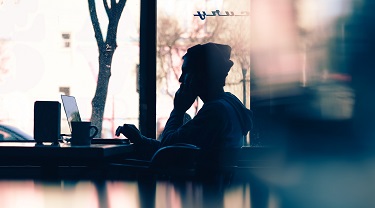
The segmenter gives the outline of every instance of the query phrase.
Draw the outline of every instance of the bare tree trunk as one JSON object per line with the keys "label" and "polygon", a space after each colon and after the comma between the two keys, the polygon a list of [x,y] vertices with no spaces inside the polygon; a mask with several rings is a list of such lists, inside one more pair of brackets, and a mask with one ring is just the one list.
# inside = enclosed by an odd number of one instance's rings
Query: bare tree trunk
{"label": "bare tree trunk", "polygon": [[117,47],[117,31],[119,20],[126,2],[126,0],[119,0],[116,4],[116,0],[111,0],[109,7],[107,0],[103,0],[103,2],[109,21],[107,29],[107,35],[104,41],[100,26],[99,21],[97,17],[96,9],[95,0],[88,0],[89,6],[90,16],[93,27],[94,30],[99,52],[99,72],[98,76],[97,85],[94,97],[92,101],[92,110],[91,119],[92,125],[96,126],[99,130],[97,136],[101,137],[104,112],[107,97],[109,81],[111,74],[111,67],[113,55]]}
{"label": "bare tree trunk", "polygon": [[97,83],[97,85],[94,97],[92,101],[92,110],[91,119],[92,125],[97,126],[99,131],[98,132],[98,136],[101,136],[101,134],[104,112],[107,96],[109,81],[111,74],[111,66],[113,55],[115,50],[111,50],[113,51],[108,51],[100,52],[99,57],[99,73]]}

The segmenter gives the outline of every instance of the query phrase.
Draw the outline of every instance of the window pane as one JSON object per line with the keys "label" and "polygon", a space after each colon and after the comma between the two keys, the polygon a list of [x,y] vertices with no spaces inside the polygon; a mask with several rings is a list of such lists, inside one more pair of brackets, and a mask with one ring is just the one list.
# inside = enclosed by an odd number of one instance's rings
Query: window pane
{"label": "window pane", "polygon": [[[60,101],[60,94],[69,94],[76,97],[82,120],[91,120],[91,102],[94,96],[97,83],[99,65],[98,60],[98,49],[89,12],[88,1],[62,0],[41,0],[13,1],[9,0],[0,5],[0,69],[0,123],[15,126],[33,136],[33,106],[35,100],[55,100]],[[117,47],[111,65],[112,75],[110,79],[103,121],[103,137],[113,137],[114,128],[125,123],[138,124],[139,109],[138,104],[139,98],[137,90],[136,75],[137,65],[139,61],[139,26],[140,0],[127,1],[118,25],[117,36]],[[106,37],[108,19],[102,1],[95,1],[97,13],[103,36]],[[61,133],[70,134],[64,111],[62,111]]]}
{"label": "window pane", "polygon": [[[188,48],[194,45],[212,42],[227,44],[232,47],[232,55],[231,59],[235,63],[230,72],[226,80],[225,90],[233,93],[249,108],[250,104],[249,100],[250,96],[250,21],[250,1],[246,0],[232,1],[189,1],[159,0],[157,7],[158,9],[157,22],[157,124],[158,134],[160,134],[170,113],[173,108],[173,101],[174,95],[179,87],[178,79],[181,73],[182,57]],[[203,104],[199,99],[187,113],[193,118]],[[216,16],[207,16],[203,17],[197,16],[198,12],[210,14],[216,13]]]}

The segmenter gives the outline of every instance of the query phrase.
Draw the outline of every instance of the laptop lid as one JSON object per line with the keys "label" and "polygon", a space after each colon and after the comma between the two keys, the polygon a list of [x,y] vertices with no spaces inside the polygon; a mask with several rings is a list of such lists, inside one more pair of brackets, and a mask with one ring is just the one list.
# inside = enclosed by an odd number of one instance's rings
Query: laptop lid
{"label": "laptop lid", "polygon": [[71,123],[72,121],[76,121],[80,122],[81,120],[80,114],[78,108],[78,106],[76,100],[74,96],[61,95],[61,97],[64,109],[66,115],[70,130],[72,131]]}
{"label": "laptop lid", "polygon": [[[72,130],[71,123],[72,121],[76,121],[81,122],[81,119],[76,100],[74,96],[61,95],[61,97],[64,109],[68,121],[69,127],[71,132]],[[122,139],[114,138],[110,139],[96,138],[92,138],[94,139],[90,142],[93,144],[128,144],[131,142],[127,139]]]}

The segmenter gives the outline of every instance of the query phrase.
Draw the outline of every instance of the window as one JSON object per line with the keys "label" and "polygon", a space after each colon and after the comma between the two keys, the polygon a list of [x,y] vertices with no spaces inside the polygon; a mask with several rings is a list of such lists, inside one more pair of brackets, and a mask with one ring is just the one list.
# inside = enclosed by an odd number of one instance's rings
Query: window
{"label": "window", "polygon": [[[187,1],[159,0],[157,6],[158,10],[157,19],[157,118],[158,134],[160,134],[170,113],[173,108],[173,101],[174,95],[179,87],[178,79],[181,73],[182,57],[188,48],[194,45],[212,42],[227,44],[232,47],[232,54],[231,59],[235,63],[230,72],[226,80],[225,90],[234,93],[249,109],[250,105],[249,99],[250,95],[250,20],[250,1],[246,0],[232,1]],[[203,104],[199,99],[187,113],[192,117],[194,117]],[[203,14],[203,12],[211,16],[199,16],[198,13]]]}
{"label": "window", "polygon": [[[233,49],[231,58],[235,63],[227,79],[225,90],[233,93],[249,108],[256,114],[255,126],[247,141],[252,146],[266,145],[273,142],[282,131],[274,112],[283,112],[287,114],[315,116],[334,119],[350,119],[353,113],[353,94],[350,70],[347,65],[348,33],[354,31],[348,29],[350,20],[356,17],[352,14],[357,5],[354,0],[330,1],[301,0],[295,1],[249,0],[228,1],[224,0],[187,1],[160,0],[157,2],[156,95],[156,119],[148,122],[154,125],[161,132],[173,106],[173,97],[179,85],[177,80],[181,72],[182,56],[191,45],[207,42],[219,42],[231,45]],[[95,92],[98,75],[98,51],[88,9],[87,1],[76,1],[39,0],[35,1],[13,1],[17,4],[9,4],[1,0],[0,9],[9,11],[0,13],[0,20],[3,26],[0,35],[0,40],[7,40],[6,51],[0,57],[6,54],[6,75],[0,83],[0,122],[6,124],[18,127],[31,135],[33,131],[33,103],[37,100],[59,100],[60,93],[70,94],[76,96],[83,120],[89,120],[91,116],[91,102]],[[124,123],[139,124],[139,109],[145,107],[140,101],[140,88],[146,88],[150,91],[154,90],[138,80],[138,72],[140,45],[140,1],[127,1],[119,23],[117,34],[117,48],[111,64],[111,75],[103,123],[103,137],[112,137],[115,128]],[[99,19],[104,32],[107,25],[105,9],[101,1],[96,1]],[[200,100],[187,112],[193,117],[202,105]],[[300,105],[294,101],[307,101],[304,96],[316,95],[308,104]],[[37,1],[39,7],[29,6]],[[0,65],[5,65],[5,61],[0,60]],[[211,15],[200,16],[204,12]],[[70,49],[61,51],[61,47]]]}
{"label": "window", "polygon": [[[90,18],[88,1],[82,1],[68,0],[64,1],[52,0],[36,0],[34,1],[20,1],[16,4],[10,4],[5,1],[0,6],[0,10],[5,12],[0,12],[0,19],[2,27],[0,34],[0,40],[4,39],[9,40],[6,53],[9,57],[7,78],[0,85],[0,123],[18,127],[29,135],[33,135],[33,105],[36,100],[45,100],[60,101],[60,94],[69,94],[76,97],[83,120],[91,120],[91,102],[94,96],[98,75],[98,48]],[[117,35],[117,46],[111,65],[112,74],[110,81],[104,115],[102,136],[107,138],[114,137],[113,133],[117,126],[126,123],[138,124],[139,110],[139,95],[136,88],[136,67],[139,62],[139,30],[140,0],[127,1],[118,26]],[[98,17],[105,37],[108,20],[102,0],[96,2]],[[62,110],[62,133],[71,133],[65,121],[65,115]]]}
{"label": "window", "polygon": [[62,33],[63,45],[64,48],[70,48],[71,46],[71,37],[70,33]]}

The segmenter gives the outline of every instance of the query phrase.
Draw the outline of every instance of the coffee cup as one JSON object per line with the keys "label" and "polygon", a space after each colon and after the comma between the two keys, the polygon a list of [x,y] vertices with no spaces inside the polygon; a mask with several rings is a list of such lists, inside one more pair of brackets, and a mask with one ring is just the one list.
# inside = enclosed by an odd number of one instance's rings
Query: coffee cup
{"label": "coffee cup", "polygon": [[[92,138],[94,138],[98,132],[98,128],[96,126],[92,126],[91,123],[92,122],[71,122],[72,132],[71,140],[70,141],[71,145],[90,145],[91,143]],[[92,128],[94,131],[95,132],[91,135],[90,135]]]}

